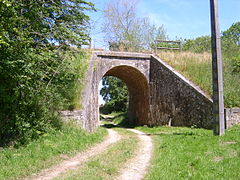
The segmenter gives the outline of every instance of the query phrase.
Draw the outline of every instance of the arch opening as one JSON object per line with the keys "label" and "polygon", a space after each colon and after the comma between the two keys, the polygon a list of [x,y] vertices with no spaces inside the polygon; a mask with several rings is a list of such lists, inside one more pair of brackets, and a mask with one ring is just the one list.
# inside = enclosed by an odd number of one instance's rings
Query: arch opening
{"label": "arch opening", "polygon": [[103,76],[103,77],[112,76],[118,78],[124,82],[126,84],[128,91],[129,96],[128,101],[128,105],[127,112],[129,124],[139,125],[152,124],[150,123],[150,119],[149,92],[149,86],[148,81],[144,74],[137,69],[131,66],[124,65],[120,65],[112,68],[106,72]]}

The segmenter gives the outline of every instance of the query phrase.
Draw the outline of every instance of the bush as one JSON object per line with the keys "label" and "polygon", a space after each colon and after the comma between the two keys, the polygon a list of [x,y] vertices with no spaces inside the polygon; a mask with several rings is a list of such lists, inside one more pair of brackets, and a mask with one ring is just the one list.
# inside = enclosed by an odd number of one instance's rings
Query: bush
{"label": "bush", "polygon": [[239,55],[233,58],[233,72],[238,73],[240,73],[240,55]]}
{"label": "bush", "polygon": [[53,128],[59,127],[58,116],[56,111],[63,108],[79,106],[74,102],[74,94],[79,92],[78,88],[84,71],[80,71],[86,67],[80,58],[84,55],[76,49],[70,48],[72,46],[79,48],[89,43],[89,17],[85,11],[95,11],[94,4],[86,1],[71,0],[71,3],[67,0],[50,0],[52,1],[44,0],[39,1],[33,0],[24,1],[6,0],[0,2],[0,104],[0,145],[26,143],[29,139],[36,138],[40,135],[45,133],[49,128]]}
{"label": "bush", "polygon": [[209,36],[202,36],[195,39],[191,40],[186,40],[186,41],[183,45],[183,50],[185,51],[189,51],[197,53],[210,52],[211,50],[211,37]]}
{"label": "bush", "polygon": [[[75,106],[79,106],[74,102],[75,94],[81,90],[81,85],[79,89],[80,82],[83,78],[86,67],[86,63],[81,63],[86,57],[83,52],[75,52],[71,50],[66,52],[57,50],[39,50],[23,51],[21,56],[14,56],[15,54],[10,50],[6,51],[7,52],[12,54],[10,61],[1,61],[0,68],[1,80],[0,89],[0,99],[1,103],[0,114],[0,145],[2,146],[11,143],[16,145],[26,143],[31,139],[36,138],[40,135],[45,133],[51,128],[60,128],[61,125],[58,120],[57,110],[66,108],[71,105]],[[1,56],[5,54],[2,52]]]}

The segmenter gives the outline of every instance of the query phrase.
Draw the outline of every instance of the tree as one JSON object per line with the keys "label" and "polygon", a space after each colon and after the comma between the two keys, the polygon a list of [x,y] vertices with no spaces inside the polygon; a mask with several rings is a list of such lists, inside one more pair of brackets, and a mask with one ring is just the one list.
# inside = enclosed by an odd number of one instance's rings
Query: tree
{"label": "tree", "polygon": [[[240,22],[235,22],[230,28],[225,31],[222,32],[222,47],[223,55],[228,56],[228,57],[233,55],[234,56],[237,54],[239,54],[240,48],[239,49],[240,43]],[[210,52],[211,50],[211,37],[209,36],[203,36],[199,37],[195,38],[197,39],[190,40],[186,40],[183,45],[183,50],[185,50],[199,53],[204,52]]]}
{"label": "tree", "polygon": [[84,44],[88,43],[89,38],[88,33],[88,25],[89,17],[85,14],[85,10],[95,10],[93,4],[86,1],[78,0],[17,0],[5,0],[0,2],[0,100],[0,146],[8,143],[17,141],[21,143],[25,143],[30,139],[35,138],[44,133],[50,128],[58,126],[57,115],[56,111],[61,107],[61,104],[67,101],[66,92],[60,90],[71,88],[79,77],[75,68],[71,69],[69,65],[78,58],[76,54],[72,48],[66,48],[72,45],[80,47]]}
{"label": "tree", "polygon": [[195,39],[191,40],[186,40],[186,42],[184,42],[183,46],[183,50],[188,51],[197,52],[195,53],[210,52],[211,50],[211,37],[209,36],[202,36]]}
{"label": "tree", "polygon": [[17,1],[11,0],[6,0],[1,2],[1,20],[0,18],[1,24],[0,25],[1,31],[0,42],[5,45],[9,43],[13,42],[13,40],[19,40],[31,42],[40,45],[44,45],[53,43],[59,45],[64,45],[64,44],[80,46],[89,42],[89,38],[88,34],[89,16],[85,15],[84,10],[95,10],[93,4],[86,1],[74,0],[51,0],[53,1],[45,0],[36,1],[32,0],[21,0]]}
{"label": "tree", "polygon": [[228,58],[235,59],[237,64],[239,64],[240,58],[239,60],[240,54],[240,22],[235,22],[230,28],[225,31],[222,32],[222,43],[223,55],[227,57]]}
{"label": "tree", "polygon": [[140,38],[140,43],[142,48],[145,49],[154,49],[156,45],[156,40],[167,40],[168,38],[166,31],[163,25],[159,27],[156,26],[151,24],[149,18],[143,18],[142,21],[141,30],[141,34],[139,34]]}
{"label": "tree", "polygon": [[128,90],[126,84],[119,79],[115,77],[111,76],[107,76],[102,79],[102,83],[103,87],[100,91],[100,93],[102,96],[104,101],[106,102],[101,110],[102,112],[106,113],[110,113],[114,111],[119,111],[124,112],[127,110],[128,100]]}
{"label": "tree", "polygon": [[104,11],[104,16],[103,31],[105,34],[105,41],[111,45],[121,49],[121,45],[123,50],[130,50],[135,51],[141,49],[150,49],[155,40],[160,37],[162,39],[167,38],[166,33],[163,26],[159,27],[159,28],[154,25],[152,25],[147,17],[141,18],[137,16],[137,1],[117,0],[108,3]]}
{"label": "tree", "polygon": [[232,42],[237,45],[240,46],[240,22],[237,22],[235,23],[227,30],[222,33],[223,39],[227,39],[227,40]]}

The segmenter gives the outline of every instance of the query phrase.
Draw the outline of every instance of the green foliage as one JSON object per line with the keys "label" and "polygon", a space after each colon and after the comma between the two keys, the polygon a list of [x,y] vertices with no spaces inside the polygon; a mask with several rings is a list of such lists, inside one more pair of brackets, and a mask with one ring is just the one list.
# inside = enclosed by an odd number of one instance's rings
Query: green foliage
{"label": "green foliage", "polygon": [[11,148],[5,148],[0,150],[0,167],[0,179],[20,179],[27,176],[38,173],[43,169],[59,163],[61,161],[65,159],[73,156],[77,153],[85,150],[89,147],[103,140],[107,133],[106,129],[102,128],[97,129],[94,133],[88,133],[79,128],[77,124],[72,122],[68,122],[63,126],[61,130],[52,130],[42,136],[38,140],[32,141],[28,144],[17,149]]}
{"label": "green foliage", "polygon": [[59,127],[58,118],[56,111],[62,108],[64,103],[72,101],[73,97],[69,92],[73,92],[78,81],[83,74],[78,75],[80,67],[72,67],[76,61],[80,63],[80,56],[82,57],[83,53],[68,47],[71,45],[80,46],[87,43],[89,38],[87,34],[89,17],[84,14],[84,10],[94,10],[93,4],[84,1],[72,0],[61,1],[57,0],[49,1],[43,0],[39,1],[31,0],[26,1],[22,0],[17,1],[11,0],[5,0],[0,2],[0,82],[0,128],[0,146],[6,144],[19,142],[20,144],[24,144],[29,140],[43,134],[53,127]]}
{"label": "green foliage", "polygon": [[86,70],[88,69],[88,65],[89,53],[85,51],[80,50],[74,51],[68,51],[60,56],[65,58],[64,59],[61,63],[61,64],[55,72],[56,73],[58,73],[58,78],[54,78],[51,83],[57,84],[57,86],[55,86],[56,92],[60,94],[62,99],[59,102],[61,106],[57,109],[70,109],[68,110],[76,109],[80,109],[81,107],[80,100],[81,96],[81,92],[83,88],[84,84],[83,85]]}
{"label": "green foliage", "polygon": [[[240,106],[240,91],[238,86],[240,82],[239,78],[240,74],[240,22],[238,22],[233,24],[230,28],[222,33],[222,46],[223,62],[224,84],[224,94],[225,106],[230,107]],[[211,66],[211,61],[210,57],[208,61],[199,61],[199,63],[192,60],[190,61],[186,59],[184,63],[180,65],[180,63],[175,63],[183,73],[205,90],[211,94],[212,89],[211,84],[211,69],[207,68]],[[191,40],[187,40],[183,46],[183,50],[188,51],[199,53],[207,52],[211,52],[211,38],[208,36],[204,36]],[[186,69],[182,69],[180,66],[185,67],[187,63],[188,67]],[[193,63],[196,68],[191,68]],[[201,73],[198,71],[201,70]],[[199,70],[196,69],[199,68]]]}
{"label": "green foliage", "polygon": [[58,127],[58,118],[56,111],[60,109],[66,109],[70,107],[79,107],[79,104],[76,104],[76,100],[81,92],[81,85],[86,67],[83,62],[83,58],[86,58],[83,52],[73,52],[43,51],[38,54],[36,52],[26,53],[22,59],[13,60],[10,62],[2,61],[1,66],[1,81],[0,90],[2,106],[0,112],[1,116],[0,123],[1,127],[0,135],[2,144],[8,143],[11,140],[18,140],[21,144],[44,133],[53,126]]}
{"label": "green foliage", "polygon": [[103,86],[101,90],[100,91],[101,96],[102,94],[103,99],[106,103],[104,105],[101,109],[102,113],[110,113],[114,111],[119,111],[124,112],[127,110],[128,102],[128,91],[127,87],[124,82],[123,82],[119,79],[115,77],[109,76],[102,78],[102,84]]}
{"label": "green foliage", "polygon": [[204,179],[232,179],[230,180],[238,179],[239,175],[240,157],[239,159],[240,147],[240,126],[236,126],[226,131],[226,135],[220,136],[213,136],[212,131],[201,129],[170,127],[155,127],[151,128],[143,127],[138,128],[153,137],[154,143],[154,154],[152,160],[152,164],[146,177],[146,179],[152,180],[165,179]]}
{"label": "green foliage", "polygon": [[[240,22],[238,22],[233,24],[230,28],[222,33],[223,34],[222,38],[222,42],[224,61],[224,82],[225,92],[224,94],[225,98],[225,102],[227,106],[234,107],[240,107],[240,91],[239,87],[240,79]],[[232,88],[227,88],[230,87]]]}
{"label": "green foliage", "polygon": [[186,40],[183,45],[183,50],[185,51],[189,51],[197,53],[210,52],[211,52],[211,37],[209,36],[202,36],[195,39],[191,40]]}
{"label": "green foliage", "polygon": [[1,45],[10,46],[16,43],[12,41],[14,40],[22,44],[30,43],[31,45],[40,46],[45,46],[52,43],[63,45],[70,44],[75,45],[79,47],[83,44],[87,44],[89,39],[88,32],[89,16],[85,15],[84,10],[95,10],[93,4],[86,1],[74,0],[54,0],[50,1],[46,0],[41,0],[37,1],[33,0],[20,0],[16,1],[12,0],[5,0],[0,2],[1,6],[0,7],[0,27],[1,31],[0,38]]}
{"label": "green foliage", "polygon": [[239,55],[235,57],[233,59],[233,72],[240,73],[240,55]]}
{"label": "green foliage", "polygon": [[231,42],[239,46],[240,44],[240,22],[237,22],[235,23],[227,30],[222,33],[223,35],[223,39],[226,39]]}

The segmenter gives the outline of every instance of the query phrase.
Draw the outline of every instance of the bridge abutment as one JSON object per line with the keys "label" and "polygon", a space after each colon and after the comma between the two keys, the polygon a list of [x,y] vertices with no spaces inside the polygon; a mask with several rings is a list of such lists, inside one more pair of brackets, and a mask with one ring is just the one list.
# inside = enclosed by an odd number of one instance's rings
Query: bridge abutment
{"label": "bridge abutment", "polygon": [[160,125],[187,126],[192,126],[208,128],[212,127],[212,100],[204,94],[198,87],[181,75],[159,58],[150,54],[119,52],[95,52],[91,58],[88,72],[86,76],[85,89],[82,95],[81,104],[82,102],[82,122],[80,123],[84,129],[91,131],[95,130],[99,123],[98,85],[103,76],[114,76],[120,78],[127,85],[129,92],[129,119],[138,125],[151,125],[149,126]]}

